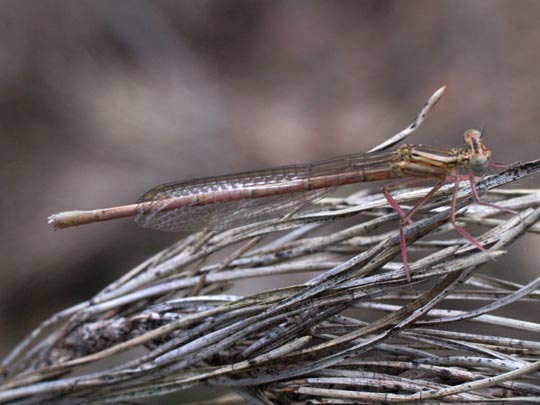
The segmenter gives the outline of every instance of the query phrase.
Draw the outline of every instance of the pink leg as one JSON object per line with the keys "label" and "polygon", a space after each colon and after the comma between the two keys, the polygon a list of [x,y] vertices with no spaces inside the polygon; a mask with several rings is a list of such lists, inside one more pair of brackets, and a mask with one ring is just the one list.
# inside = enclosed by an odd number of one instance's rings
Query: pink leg
{"label": "pink leg", "polygon": [[412,215],[420,208],[441,188],[444,183],[444,180],[439,180],[437,184],[420,200],[414,205],[403,220],[406,222],[412,222],[411,219]]}
{"label": "pink leg", "polygon": [[[406,213],[397,202],[386,189],[387,188],[383,187],[383,194],[392,208],[397,212],[401,219],[402,220],[407,217]],[[412,223],[412,221],[409,217],[408,223]]]}
{"label": "pink leg", "polygon": [[488,206],[492,208],[497,209],[501,211],[505,211],[511,213],[518,216],[518,212],[514,210],[489,203],[481,201],[476,186],[473,173],[469,173],[469,179],[471,187],[473,198],[476,203],[480,205]]}
{"label": "pink leg", "polygon": [[408,223],[412,223],[412,215],[428,201],[440,188],[444,183],[444,179],[439,179],[436,185],[406,213],[399,205],[386,189],[386,187],[383,187],[383,194],[393,209],[397,212],[401,219],[399,224],[400,244],[402,258],[407,277],[409,284],[412,280],[412,275],[409,264],[406,240],[404,230],[404,226]]}
{"label": "pink leg", "polygon": [[[466,239],[480,250],[483,252],[487,253],[487,250],[462,227],[457,224],[456,219],[456,214],[457,194],[459,190],[459,185],[460,177],[457,175],[456,179],[452,198],[450,216],[450,221],[455,229],[457,231]],[[473,184],[471,181],[471,185]],[[473,194],[474,197],[474,191]]]}
{"label": "pink leg", "polygon": [[411,283],[412,281],[412,275],[409,264],[408,256],[406,239],[405,238],[403,225],[400,221],[399,229],[400,237],[400,246],[404,268],[405,269],[408,282]]}
{"label": "pink leg", "polygon": [[383,187],[383,193],[385,197],[391,206],[399,215],[403,222],[407,223],[412,224],[413,222],[411,218],[414,213],[426,203],[440,188],[444,184],[444,180],[439,180],[437,184],[420,200],[406,213],[388,191],[387,187]]}

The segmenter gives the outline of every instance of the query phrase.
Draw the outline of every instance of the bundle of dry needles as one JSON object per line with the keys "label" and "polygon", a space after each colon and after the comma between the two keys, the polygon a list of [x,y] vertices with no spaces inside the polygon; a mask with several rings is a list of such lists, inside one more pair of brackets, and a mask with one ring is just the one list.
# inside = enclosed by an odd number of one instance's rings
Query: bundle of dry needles
{"label": "bundle of dry needles", "polygon": [[[472,207],[460,216],[461,221],[482,226],[486,231],[477,239],[489,248],[489,256],[463,240],[439,237],[448,227],[448,206],[451,190],[443,189],[415,223],[405,229],[411,252],[419,257],[412,265],[413,283],[408,284],[403,267],[390,261],[399,256],[399,237],[395,229],[396,216],[380,192],[364,192],[344,198],[328,198],[307,214],[231,229],[218,234],[203,232],[187,237],[149,259],[87,301],[58,313],[42,324],[2,362],[0,403],[34,404],[53,403],[115,403],[178,391],[201,384],[230,388],[250,403],[361,403],[435,401],[478,403],[538,402],[540,397],[540,324],[489,314],[518,300],[531,307],[540,300],[540,278],[524,286],[478,273],[478,269],[504,253],[504,248],[526,232],[540,232],[540,190],[491,191],[484,196],[520,212],[515,216],[486,207]],[[319,275],[301,284],[268,290],[248,296],[223,295],[224,291],[242,279],[315,272]],[[485,191],[540,171],[540,160],[514,166],[479,183],[479,190]],[[133,359],[113,365],[105,359],[128,350]],[[422,190],[409,190],[396,195],[401,204],[421,194]],[[511,332],[531,332],[531,340],[511,338]],[[342,220],[338,231],[334,222],[356,214],[353,226]],[[456,301],[466,303],[469,310],[449,310]],[[223,259],[213,259],[237,244],[242,245]],[[466,189],[459,207],[471,204]],[[489,334],[482,331],[485,324],[491,325]],[[84,372],[91,363],[95,371]]]}
{"label": "bundle of dry needles", "polygon": [[[540,189],[493,190],[498,187],[540,172],[540,160],[516,165],[480,181],[477,186],[484,199],[519,212],[515,215],[488,207],[472,205],[471,189],[464,186],[459,195],[459,221],[484,232],[476,238],[490,253],[481,252],[464,239],[449,239],[449,207],[453,186],[443,187],[429,204],[423,207],[404,232],[411,255],[412,284],[408,282],[402,265],[391,261],[400,257],[400,239],[395,225],[399,219],[380,191],[363,191],[344,198],[326,198],[308,212],[215,233],[201,232],[186,237],[141,264],[88,300],[53,315],[15,348],[0,364],[0,403],[27,404],[55,404],[126,403],[202,385],[227,388],[239,396],[221,403],[283,404],[458,403],[540,403],[540,324],[492,314],[509,304],[520,302],[528,309],[540,302],[540,277],[525,286],[488,276],[490,266],[518,236],[540,232]],[[261,277],[303,282],[242,296],[223,293],[240,282]],[[426,190],[414,189],[397,192],[395,199],[403,206],[425,194]]]}

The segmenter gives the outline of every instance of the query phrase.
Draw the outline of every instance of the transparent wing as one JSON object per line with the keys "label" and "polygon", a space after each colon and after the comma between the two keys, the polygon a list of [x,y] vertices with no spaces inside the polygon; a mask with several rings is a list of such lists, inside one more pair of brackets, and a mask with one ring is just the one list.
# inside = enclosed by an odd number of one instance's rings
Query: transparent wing
{"label": "transparent wing", "polygon": [[[206,227],[216,230],[221,230],[240,226],[259,221],[280,217],[317,199],[334,190],[329,188],[274,196],[225,202],[214,204],[177,208],[173,210],[167,210],[165,199],[159,208],[148,214],[140,214],[135,218],[135,222],[142,227],[165,231],[182,232],[194,232]],[[156,208],[161,203],[156,200]]]}
{"label": "transparent wing", "polygon": [[147,192],[137,202],[141,208],[135,220],[140,226],[158,230],[191,232],[206,227],[221,229],[243,225],[252,222],[281,216],[318,198],[343,184],[387,178],[387,167],[390,160],[394,158],[393,152],[383,154],[354,154],[310,164],[286,166],[270,169],[186,181],[161,185]]}

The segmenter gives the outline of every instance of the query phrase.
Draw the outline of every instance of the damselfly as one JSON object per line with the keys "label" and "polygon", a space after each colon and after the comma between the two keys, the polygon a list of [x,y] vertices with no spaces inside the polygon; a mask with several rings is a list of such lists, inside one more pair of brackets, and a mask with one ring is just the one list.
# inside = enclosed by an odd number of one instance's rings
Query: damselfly
{"label": "damselfly", "polygon": [[57,229],[126,217],[136,217],[135,221],[143,227],[169,231],[192,231],[204,228],[217,229],[242,225],[256,220],[276,217],[316,200],[336,187],[348,184],[394,179],[433,179],[437,182],[430,191],[406,213],[390,194],[388,187],[383,187],[383,192],[390,204],[400,215],[401,250],[405,269],[410,281],[410,271],[403,226],[411,221],[411,216],[432,197],[435,192],[446,182],[455,181],[450,219],[456,230],[475,246],[484,251],[484,247],[455,221],[457,193],[460,181],[465,175],[469,177],[474,199],[479,202],[478,194],[475,187],[475,176],[484,175],[488,169],[491,153],[483,142],[481,132],[473,129],[464,133],[466,148],[446,150],[406,144],[391,152],[376,152],[364,154],[353,154],[319,162],[279,167],[256,171],[177,182],[158,186],[145,193],[135,204],[85,211],[71,211],[55,214],[49,217],[49,222]]}

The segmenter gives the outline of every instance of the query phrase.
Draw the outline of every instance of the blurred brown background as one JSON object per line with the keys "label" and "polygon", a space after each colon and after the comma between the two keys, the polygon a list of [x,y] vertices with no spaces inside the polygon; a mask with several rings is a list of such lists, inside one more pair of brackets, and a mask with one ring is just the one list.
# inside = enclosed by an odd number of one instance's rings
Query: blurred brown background
{"label": "blurred brown background", "polygon": [[[2,200],[0,295],[0,354],[4,354],[25,334],[53,312],[87,298],[152,253],[178,239],[177,235],[144,230],[127,220],[53,232],[46,220],[51,213],[71,209],[90,209],[133,202],[151,186],[170,181],[331,157],[344,153],[364,151],[408,125],[428,96],[443,84],[449,86],[446,95],[411,142],[443,147],[461,146],[464,129],[487,126],[487,141],[499,163],[540,158],[540,93],[540,1],[290,1],[71,1],[3,1],[0,16],[0,139]],[[521,282],[537,275],[540,239],[531,235],[512,247],[512,256],[498,261],[499,271],[512,271]],[[539,181],[533,179],[520,187],[538,186]]]}

